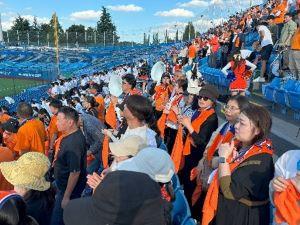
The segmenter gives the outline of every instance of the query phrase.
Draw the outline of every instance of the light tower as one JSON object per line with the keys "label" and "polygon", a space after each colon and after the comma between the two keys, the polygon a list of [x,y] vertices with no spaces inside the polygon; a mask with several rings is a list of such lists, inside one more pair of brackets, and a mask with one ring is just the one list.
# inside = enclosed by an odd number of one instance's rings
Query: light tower
{"label": "light tower", "polygon": [[1,12],[0,15],[0,43],[4,42],[3,35],[2,27],[1,18]]}

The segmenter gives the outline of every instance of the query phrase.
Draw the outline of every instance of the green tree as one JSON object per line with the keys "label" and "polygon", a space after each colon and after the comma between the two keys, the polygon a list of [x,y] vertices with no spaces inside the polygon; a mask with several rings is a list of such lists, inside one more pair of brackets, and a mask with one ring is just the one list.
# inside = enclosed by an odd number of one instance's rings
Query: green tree
{"label": "green tree", "polygon": [[76,24],[72,25],[65,31],[68,32],[68,42],[71,43],[75,44],[76,43],[85,43],[86,34],[85,33],[85,26],[83,25],[74,25]]}
{"label": "green tree", "polygon": [[195,38],[195,29],[192,23],[193,22],[188,22],[188,23],[185,28],[183,35],[183,41],[187,41],[191,40]]}
{"label": "green tree", "polygon": [[113,24],[110,13],[109,13],[105,7],[102,7],[102,13],[100,19],[97,23],[97,41],[98,41],[103,44],[105,39],[105,44],[112,44],[113,42],[116,43],[118,42],[119,38],[117,34],[116,26]]}
{"label": "green tree", "polygon": [[40,37],[40,33],[41,27],[37,20],[36,16],[35,15],[32,25],[30,27],[30,41],[33,45],[33,42],[36,46],[37,45]]}
{"label": "green tree", "polygon": [[178,42],[179,40],[179,35],[178,28],[175,35],[175,42]]}
{"label": "green tree", "polygon": [[19,15],[18,16],[13,22],[13,25],[9,31],[10,41],[11,42],[15,44],[27,43],[27,35],[30,30],[30,24],[28,20],[29,19],[24,18]]}

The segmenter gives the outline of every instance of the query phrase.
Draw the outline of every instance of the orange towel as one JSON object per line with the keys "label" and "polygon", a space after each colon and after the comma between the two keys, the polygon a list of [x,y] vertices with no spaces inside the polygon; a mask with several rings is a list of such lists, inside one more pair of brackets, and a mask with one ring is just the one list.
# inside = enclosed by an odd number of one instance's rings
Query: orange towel
{"label": "orange towel", "polygon": [[275,219],[277,223],[281,223],[285,222],[289,224],[290,225],[299,225],[300,223],[300,203],[299,205],[300,197],[300,193],[299,193],[291,182],[289,182],[289,184],[286,190],[282,192],[275,192],[274,195],[274,203],[276,208]]}

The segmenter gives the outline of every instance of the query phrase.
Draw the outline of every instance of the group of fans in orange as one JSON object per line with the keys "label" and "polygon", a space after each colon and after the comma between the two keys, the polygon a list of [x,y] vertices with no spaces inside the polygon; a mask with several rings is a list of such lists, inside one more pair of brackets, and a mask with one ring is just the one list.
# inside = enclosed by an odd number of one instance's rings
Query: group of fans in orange
{"label": "group of fans in orange", "polygon": [[[219,90],[203,80],[197,64],[198,57],[208,56],[210,65],[214,67],[220,46],[220,35],[212,34],[208,43],[198,38],[178,51],[174,48],[169,52],[170,59],[160,59],[151,74],[135,73],[133,67],[122,65],[112,70],[86,75],[78,78],[57,81],[63,86],[72,81],[74,86],[65,89],[64,94],[49,90],[49,98],[33,104],[22,102],[17,106],[16,114],[10,114],[7,107],[1,105],[0,116],[2,144],[0,151],[0,225],[77,225],[111,224],[138,225],[146,224],[157,225],[173,224],[184,212],[175,215],[177,198],[175,183],[180,182],[193,219],[199,224],[234,225],[262,225],[274,223],[296,225],[300,223],[300,150],[287,151],[274,163],[274,150],[269,135],[272,124],[272,117],[266,108],[252,104],[245,95],[248,79],[257,66],[241,56],[240,51],[243,44],[243,36],[234,33],[232,41],[225,44],[226,40],[220,48],[231,45],[225,55],[232,54],[233,61],[224,60],[224,74],[228,75],[230,69],[235,78],[231,83],[229,89],[231,93],[223,107],[219,111]],[[245,30],[259,8],[254,6],[244,14],[243,21],[233,17],[223,27],[217,27],[217,32],[226,31],[226,27],[239,22]],[[280,11],[281,4],[287,4],[276,1],[274,10]],[[278,21],[282,14],[276,13]]]}

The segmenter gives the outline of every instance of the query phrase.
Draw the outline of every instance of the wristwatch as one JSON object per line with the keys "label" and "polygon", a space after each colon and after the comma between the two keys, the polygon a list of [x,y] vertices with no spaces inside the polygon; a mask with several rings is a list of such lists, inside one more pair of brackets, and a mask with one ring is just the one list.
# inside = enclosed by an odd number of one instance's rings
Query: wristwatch
{"label": "wristwatch", "polygon": [[227,163],[227,161],[225,157],[219,157],[218,162],[221,163]]}

